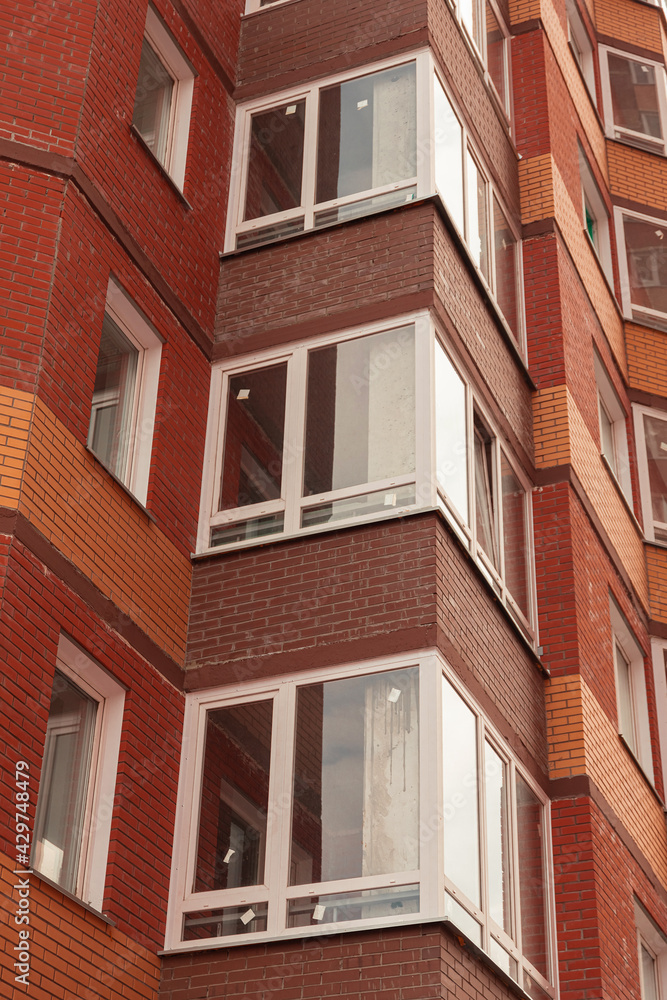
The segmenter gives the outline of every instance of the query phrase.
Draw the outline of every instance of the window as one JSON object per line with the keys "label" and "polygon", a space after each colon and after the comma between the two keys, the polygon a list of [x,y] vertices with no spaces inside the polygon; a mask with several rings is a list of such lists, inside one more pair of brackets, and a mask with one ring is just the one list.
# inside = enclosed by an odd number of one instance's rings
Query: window
{"label": "window", "polygon": [[[472,393],[441,348],[427,314],[419,314],[392,328],[374,327],[298,344],[277,354],[260,354],[213,369],[207,448],[210,472],[202,490],[200,549],[253,544],[268,537],[315,531],[440,506],[490,582],[525,630],[534,616],[529,492],[485,415],[475,409]],[[434,348],[436,360],[434,372],[429,357]],[[435,429],[434,453],[430,443]]]}
{"label": "window", "polygon": [[508,59],[509,33],[499,8],[493,0],[459,0],[457,7],[458,16],[468,38],[473,44],[473,48],[485,69],[487,84],[492,84],[505,112],[509,115],[510,102],[509,91],[509,70]]}
{"label": "window", "polygon": [[663,776],[667,774],[667,642],[657,639],[652,639],[653,677],[656,709]]}
{"label": "window", "polygon": [[602,362],[596,351],[594,358],[596,381],[598,396],[598,406],[601,446],[601,453],[619,484],[628,502],[632,503],[632,489],[630,475],[627,438],[626,415]]}
{"label": "window", "polygon": [[639,975],[641,994],[641,1000],[658,1000],[667,995],[667,940],[642,905],[635,898],[634,902],[637,937]]}
{"label": "window", "polygon": [[579,152],[580,171],[582,190],[582,211],[584,223],[584,229],[609,283],[613,282],[609,225],[609,216],[604,200],[594,179],[592,171],[580,145]]}
{"label": "window", "polygon": [[516,342],[522,343],[521,283],[518,231],[489,180],[480,151],[473,147],[434,69],[432,57],[426,51],[400,65],[381,63],[376,70],[314,85],[238,108],[233,170],[237,183],[231,185],[226,250],[233,251],[392,208],[438,192],[446,205]]}
{"label": "window", "polygon": [[468,247],[473,260],[493,292],[498,306],[516,342],[521,344],[520,271],[518,239],[470,144],[466,134],[440,81],[435,74],[434,81],[435,158],[435,186]]}
{"label": "window", "polygon": [[618,725],[619,733],[649,779],[653,784],[654,776],[646,688],[645,670],[643,653],[615,602],[610,597],[610,610],[617,697]]}
{"label": "window", "polygon": [[666,119],[665,69],[662,64],[632,57],[625,53],[605,47],[600,47],[604,113],[607,134],[611,137],[657,153],[665,153],[665,139],[663,123]]}
{"label": "window", "polygon": [[576,62],[580,70],[594,103],[596,98],[595,75],[595,68],[593,52],[593,46],[581,16],[574,0],[566,0],[566,13],[567,19],[568,41]]}
{"label": "window", "polygon": [[142,504],[146,501],[161,350],[161,343],[153,328],[112,279],[109,284],[105,316],[103,321],[91,410],[88,446],[105,467],[129,489]]}
{"label": "window", "polygon": [[621,281],[621,296],[624,314],[638,322],[662,329],[667,329],[667,228],[667,220],[647,217],[616,208],[616,228],[619,247],[625,247],[625,253],[619,253],[619,265]]}
{"label": "window", "polygon": [[186,158],[194,83],[194,71],[177,45],[166,27],[149,5],[142,49],[132,124],[152,153],[182,191],[184,182]]}
{"label": "window", "polygon": [[48,719],[35,821],[32,864],[35,869],[70,893],[78,896],[97,909],[102,908],[111,818],[110,810],[101,807],[104,803],[113,801],[125,690],[65,636],[61,636]]}
{"label": "window", "polygon": [[644,407],[634,406],[635,426],[638,450],[638,464],[645,536],[650,541],[661,544],[667,544],[667,413]]}
{"label": "window", "polygon": [[166,948],[182,950],[416,922],[425,918],[448,917],[525,989],[530,979],[552,996],[553,926],[549,865],[548,802],[517,765],[511,753],[436,654],[417,662],[398,659],[280,678],[280,683],[250,682],[242,689],[201,692],[187,698],[184,746],[194,750],[183,758]]}

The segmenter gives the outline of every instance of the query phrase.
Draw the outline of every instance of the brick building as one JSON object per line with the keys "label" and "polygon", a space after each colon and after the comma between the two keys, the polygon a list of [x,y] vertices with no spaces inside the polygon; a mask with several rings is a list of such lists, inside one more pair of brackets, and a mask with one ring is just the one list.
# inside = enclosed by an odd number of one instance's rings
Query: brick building
{"label": "brick building", "polygon": [[2,992],[5,997],[158,1000],[321,1000],[510,1000],[667,1000],[667,839],[664,810],[667,751],[667,221],[667,24],[662,7],[639,0],[345,0],[131,0],[21,0],[5,11],[0,134],[3,209],[0,248],[0,531],[2,535]]}

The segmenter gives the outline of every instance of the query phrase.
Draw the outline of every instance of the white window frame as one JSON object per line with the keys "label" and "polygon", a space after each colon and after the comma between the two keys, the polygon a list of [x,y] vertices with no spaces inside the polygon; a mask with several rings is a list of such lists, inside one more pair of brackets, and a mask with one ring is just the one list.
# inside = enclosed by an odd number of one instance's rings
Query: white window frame
{"label": "white window frame", "polygon": [[[629,52],[601,45],[599,49],[604,121],[606,135],[610,138],[618,140],[661,155],[665,155],[667,138],[667,78],[664,64],[653,60],[641,58]],[[610,54],[623,58],[631,64],[650,66],[654,70],[658,100],[658,111],[663,135],[661,139],[617,125],[614,121],[611,84],[608,59]]]}
{"label": "white window frame", "polygon": [[[434,190],[439,196],[452,223],[460,235],[472,262],[494,301],[498,312],[512,340],[517,346],[521,354],[525,356],[525,338],[523,270],[523,246],[520,234],[500,193],[492,184],[489,173],[471,138],[456,104],[436,65],[433,66],[433,86],[440,86],[461,131],[461,176],[462,180],[461,199],[463,218],[463,232],[461,228],[461,221],[455,217],[448,203],[448,192],[440,190],[436,182],[435,155],[436,142],[432,143],[433,149],[433,180]],[[498,285],[494,217],[494,197],[515,240],[515,258],[517,329],[513,330],[503,313],[497,297]],[[488,258],[488,275],[484,274],[477,261],[471,243],[469,208],[469,191],[471,180],[468,168],[469,154],[485,185],[486,239]],[[435,100],[432,95],[432,113],[431,134],[436,135]]]}
{"label": "white window frame", "polygon": [[[613,288],[613,271],[611,249],[609,214],[587,159],[580,145],[579,148],[580,176],[581,180],[583,229],[588,242],[596,256],[611,288]],[[593,239],[588,231],[586,220],[587,209],[594,221],[596,232]]]}
{"label": "white window frame", "polygon": [[568,40],[573,56],[581,72],[583,78],[594,104],[596,104],[595,63],[593,46],[580,13],[574,0],[566,0],[566,9]]}
{"label": "white window frame", "polygon": [[[446,678],[477,718],[479,770],[483,771],[483,757],[479,756],[485,737],[508,767],[510,802],[510,859],[515,938],[511,938],[479,909],[472,906],[471,916],[483,926],[482,943],[487,952],[496,940],[517,962],[519,979],[527,972],[551,996],[557,995],[555,982],[547,982],[520,953],[520,940],[515,769],[543,805],[543,868],[546,878],[546,909],[551,978],[556,978],[555,921],[551,859],[549,800],[516,760],[512,752],[436,649],[414,656],[402,655],[244,683],[186,695],[182,757],[180,770],[165,947],[169,952],[181,952],[408,924],[445,917],[445,888],[454,895],[457,889],[446,877],[442,837],[444,760],[442,718],[442,677]],[[285,885],[290,838],[295,697],[299,686],[411,667],[419,668],[420,812],[420,869],[413,871],[359,877],[309,885],[289,886]],[[199,800],[202,779],[207,710],[274,698],[270,785],[267,815],[265,878],[264,885],[192,893],[198,846]],[[420,913],[366,918],[317,926],[285,927],[286,902],[289,898],[412,884],[420,886]],[[182,941],[183,914],[258,903],[269,902],[268,930],[189,941]],[[480,800],[480,855],[484,858],[483,777],[475,787]],[[458,893],[457,901],[470,910],[470,905]]]}
{"label": "white window frame", "polygon": [[57,651],[56,669],[66,677],[78,688],[96,702],[97,708],[91,758],[75,894],[94,909],[102,911],[112,816],[125,696],[125,688],[66,636],[61,634]]}
{"label": "white window frame", "polygon": [[504,52],[503,59],[504,65],[505,93],[501,94],[497,89],[488,69],[488,62],[487,41],[488,33],[486,11],[486,0],[468,0],[468,5],[472,12],[477,6],[479,21],[484,24],[481,33],[481,39],[476,39],[472,30],[465,17],[461,0],[450,0],[462,30],[463,35],[469,47],[481,65],[487,87],[494,93],[509,123],[511,113],[511,61],[509,57],[510,33],[504,18],[495,0],[488,0],[499,27],[504,37]]}
{"label": "white window frame", "polygon": [[[654,773],[646,682],[644,655],[627,622],[614,600],[610,595],[610,615],[612,638],[612,650],[617,700],[618,732],[651,784],[654,784]],[[632,733],[623,732],[622,722],[621,683],[619,676],[617,657],[617,645],[628,665],[630,709],[632,717]],[[630,748],[633,742],[636,749]]]}
{"label": "white window frame", "polygon": [[655,960],[656,977],[659,1000],[664,1000],[667,996],[667,939],[654,921],[638,900],[634,898],[635,921],[637,932],[637,951],[639,978],[642,1000],[648,1000],[643,979],[641,950],[642,944]]}
{"label": "white window frame", "polygon": [[667,312],[652,309],[646,306],[633,304],[631,294],[630,276],[628,262],[628,253],[625,238],[624,218],[635,219],[664,231],[667,243],[667,219],[649,216],[629,210],[614,207],[614,216],[618,253],[619,272],[621,289],[621,303],[624,316],[629,319],[639,323],[643,323],[663,329],[667,329]]}
{"label": "white window frame", "polygon": [[[299,342],[275,350],[260,352],[214,365],[212,372],[198,538],[198,552],[224,552],[266,543],[274,539],[305,535],[440,507],[502,601],[531,642],[535,636],[536,610],[534,564],[532,553],[532,487],[511,456],[509,448],[501,445],[493,420],[477,400],[461,367],[451,360],[451,351],[444,350],[466,387],[466,400],[468,483],[474,482],[471,429],[473,408],[478,411],[494,438],[494,473],[500,490],[500,458],[502,452],[525,491],[526,554],[529,613],[527,618],[513,599],[503,579],[502,496],[497,494],[496,524],[499,541],[499,567],[494,567],[476,542],[473,505],[468,513],[467,523],[437,483],[435,429],[435,337],[444,344],[446,339],[439,333],[428,312],[422,312]],[[314,496],[302,497],[307,360],[308,350],[415,325],[415,473],[379,482]],[[228,510],[218,510],[225,439],[227,388],[233,376],[263,367],[271,367],[282,362],[288,363],[283,457],[282,496],[277,499]],[[300,527],[301,510],[331,501],[386,490],[390,497],[397,487],[415,483],[415,502],[406,506],[387,504],[387,513],[343,518],[310,527]],[[210,545],[211,529],[284,513],[284,530],[225,544]],[[474,489],[468,488],[468,503],[474,505]]]}
{"label": "white window frame", "polygon": [[[667,412],[653,408],[633,404],[633,410],[635,425],[635,434],[637,445],[637,461],[644,530],[646,539],[656,545],[663,546],[667,543],[656,538],[648,463],[644,426],[644,419],[645,415],[664,421],[667,433]],[[667,530],[667,525],[659,525]]]}
{"label": "white window frame", "polygon": [[652,655],[654,687],[662,768],[663,780],[667,779],[667,640],[657,639],[652,639]]}
{"label": "white window frame", "polygon": [[195,72],[164,23],[153,8],[148,5],[144,37],[173,81],[174,89],[171,97],[166,149],[164,160],[155,157],[181,192],[184,184],[194,86]]}
{"label": "white window frame", "polygon": [[[594,360],[600,426],[601,454],[611,472],[618,483],[628,503],[632,505],[632,487],[630,473],[627,431],[627,417],[611,381],[596,350]],[[613,456],[606,455],[602,429],[603,413],[605,413],[611,428]]]}
{"label": "white window frame", "polygon": [[[116,324],[138,353],[134,398],[128,422],[130,427],[128,453],[123,468],[114,474],[141,504],[145,504],[147,497],[162,346],[162,341],[142,313],[131,301],[115,279],[109,278],[105,311]],[[88,434],[88,448],[92,446],[96,408],[101,400],[92,399],[91,416]]]}

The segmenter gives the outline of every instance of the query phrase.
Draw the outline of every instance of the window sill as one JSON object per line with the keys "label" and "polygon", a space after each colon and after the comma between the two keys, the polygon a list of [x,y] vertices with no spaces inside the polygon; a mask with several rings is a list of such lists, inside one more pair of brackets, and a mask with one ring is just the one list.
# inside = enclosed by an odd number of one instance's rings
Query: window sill
{"label": "window sill", "polygon": [[152,523],[157,523],[155,518],[145,506],[129,488],[128,486],[106,467],[87,444],[84,449],[93,457],[95,461],[105,472],[124,492]]}
{"label": "window sill", "polygon": [[110,927],[116,927],[116,922],[102,912],[91,905],[85,902],[79,897],[72,893],[66,890],[56,882],[34,869],[30,869],[30,876],[42,882],[61,893],[64,897],[76,903],[83,909],[96,917]]}
{"label": "window sill", "polygon": [[281,8],[289,4],[298,2],[298,0],[276,0],[272,3],[268,3],[253,10],[247,10],[241,15],[242,19],[252,17],[274,8]]}
{"label": "window sill", "polygon": [[156,157],[143,138],[134,124],[130,124],[130,130],[136,141],[149,157],[153,164],[170,187],[184,207],[192,211],[193,207],[169,173]]}

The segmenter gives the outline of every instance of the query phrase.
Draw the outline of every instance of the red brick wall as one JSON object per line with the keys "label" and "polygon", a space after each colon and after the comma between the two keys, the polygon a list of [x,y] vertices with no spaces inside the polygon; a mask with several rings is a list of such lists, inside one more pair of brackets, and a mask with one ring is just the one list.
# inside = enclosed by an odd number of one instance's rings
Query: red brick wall
{"label": "red brick wall", "polygon": [[[104,910],[122,931],[148,947],[159,948],[163,943],[182,724],[183,697],[69,589],[51,573],[19,542],[14,540],[9,557],[2,612],[6,627],[0,640],[5,668],[0,684],[3,707],[3,725],[0,740],[0,772],[4,788],[13,786],[15,761],[23,758],[30,766],[32,828],[59,637],[63,630],[127,688],[117,781],[113,802],[103,802],[100,807],[113,810]],[[1,814],[0,851],[15,856],[13,815]]]}

